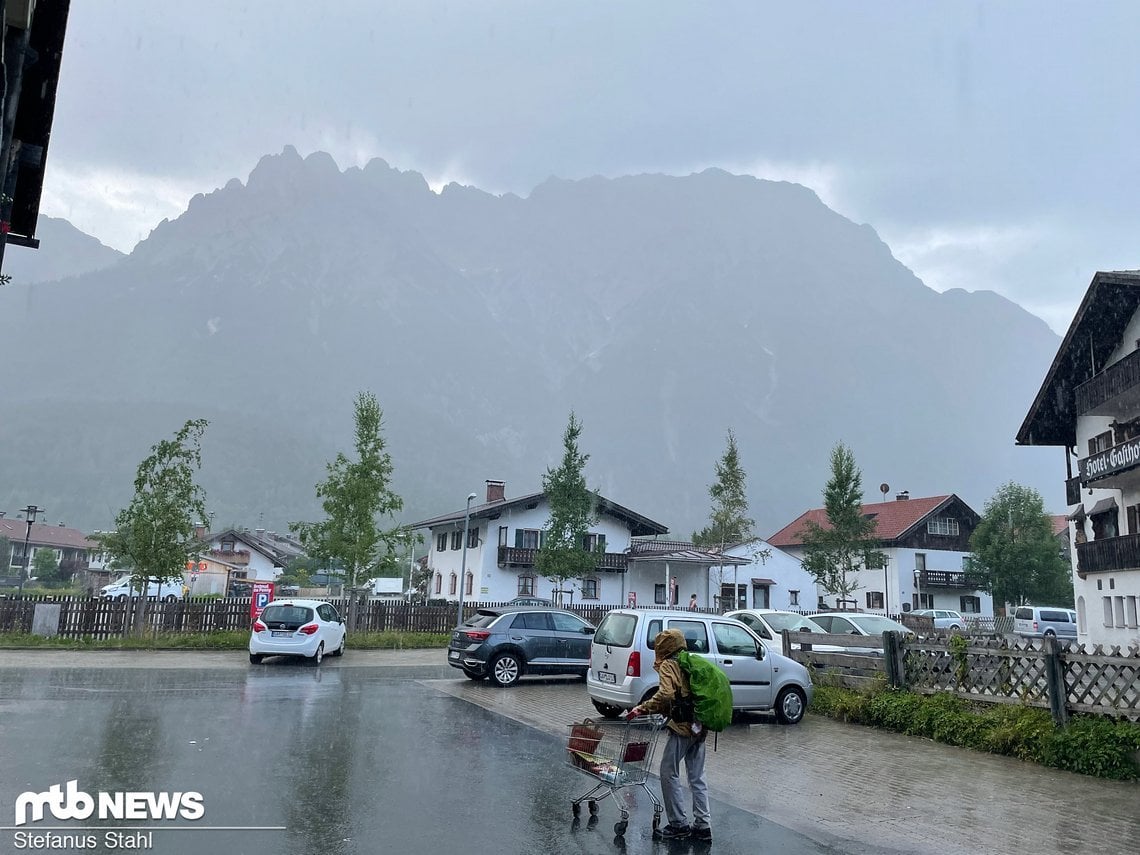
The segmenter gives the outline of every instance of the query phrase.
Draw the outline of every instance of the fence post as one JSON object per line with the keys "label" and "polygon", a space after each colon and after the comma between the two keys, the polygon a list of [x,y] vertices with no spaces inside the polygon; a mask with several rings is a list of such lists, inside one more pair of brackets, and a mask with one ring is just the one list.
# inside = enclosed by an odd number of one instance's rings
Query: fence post
{"label": "fence post", "polygon": [[1067,700],[1067,693],[1065,685],[1063,664],[1059,644],[1055,636],[1045,636],[1044,641],[1045,663],[1045,670],[1050,711],[1055,723],[1060,726],[1068,723]]}
{"label": "fence post", "polygon": [[791,659],[792,655],[790,636],[790,630],[786,629],[781,631],[782,641],[782,655]]}

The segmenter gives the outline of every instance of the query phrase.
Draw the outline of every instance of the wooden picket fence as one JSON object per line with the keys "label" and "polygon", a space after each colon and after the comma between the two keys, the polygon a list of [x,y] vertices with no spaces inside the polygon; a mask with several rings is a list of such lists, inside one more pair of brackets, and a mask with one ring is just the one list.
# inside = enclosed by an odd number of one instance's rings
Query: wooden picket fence
{"label": "wooden picket fence", "polygon": [[[1091,649],[1053,638],[1027,639],[980,635],[948,634],[901,638],[890,632],[877,637],[784,632],[784,653],[815,668],[816,672],[835,684],[864,689],[877,681],[923,694],[949,693],[978,703],[1019,704],[1049,709],[1058,724],[1066,721],[1070,713],[1077,712],[1140,720],[1140,649],[1095,646]],[[802,648],[813,644],[877,649],[873,654],[849,655]]]}

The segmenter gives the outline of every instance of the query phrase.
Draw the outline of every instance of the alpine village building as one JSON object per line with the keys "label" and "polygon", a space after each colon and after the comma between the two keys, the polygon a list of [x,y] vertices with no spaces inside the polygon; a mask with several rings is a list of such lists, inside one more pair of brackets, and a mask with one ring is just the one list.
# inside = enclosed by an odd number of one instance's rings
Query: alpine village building
{"label": "alpine village building", "polygon": [[1064,451],[1067,501],[1079,642],[1096,645],[1140,646],[1138,615],[1140,608],[1140,271],[1096,272],[1016,437],[1017,445],[1061,447]]}

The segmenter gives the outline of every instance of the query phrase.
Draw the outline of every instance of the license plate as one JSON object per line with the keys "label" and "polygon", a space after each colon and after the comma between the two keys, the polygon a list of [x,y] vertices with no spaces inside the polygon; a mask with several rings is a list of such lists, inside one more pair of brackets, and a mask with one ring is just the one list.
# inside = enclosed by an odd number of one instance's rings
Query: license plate
{"label": "license plate", "polygon": [[293,633],[289,631],[271,631],[271,637],[290,637]]}
{"label": "license plate", "polygon": [[449,660],[456,660],[460,658],[460,653],[457,651],[449,651],[448,656]]}
{"label": "license plate", "polygon": [[614,673],[606,671],[598,671],[598,680],[601,682],[616,684],[616,676]]}

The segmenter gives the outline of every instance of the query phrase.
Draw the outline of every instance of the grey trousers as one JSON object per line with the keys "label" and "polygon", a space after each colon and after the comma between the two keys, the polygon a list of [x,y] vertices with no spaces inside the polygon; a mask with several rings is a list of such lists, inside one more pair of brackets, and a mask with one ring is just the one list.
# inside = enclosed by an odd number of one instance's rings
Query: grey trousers
{"label": "grey trousers", "polygon": [[704,740],[682,737],[670,730],[662,755],[659,772],[663,799],[668,822],[674,825],[687,825],[686,811],[682,798],[682,788],[679,774],[681,761],[684,760],[689,788],[692,794],[693,828],[707,828],[711,824],[707,788],[704,772],[706,754]]}

